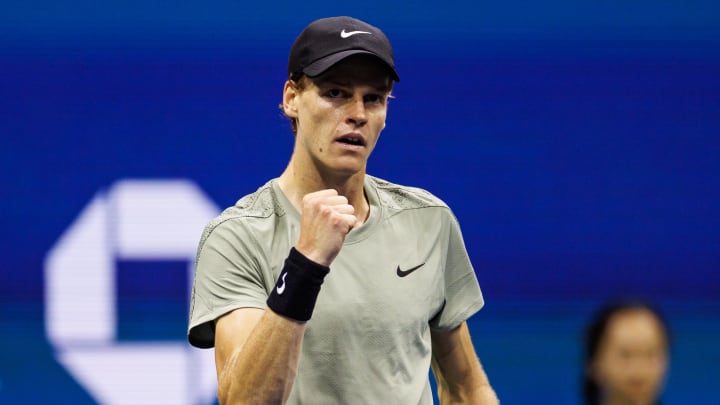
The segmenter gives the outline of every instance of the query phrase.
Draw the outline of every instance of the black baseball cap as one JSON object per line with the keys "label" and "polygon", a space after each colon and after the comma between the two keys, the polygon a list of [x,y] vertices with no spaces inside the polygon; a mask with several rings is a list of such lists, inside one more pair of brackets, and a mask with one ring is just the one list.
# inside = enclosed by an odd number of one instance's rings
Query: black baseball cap
{"label": "black baseball cap", "polygon": [[352,55],[361,54],[373,55],[386,64],[393,79],[399,82],[399,77],[395,69],[392,47],[388,39],[380,29],[360,20],[345,16],[318,19],[309,24],[296,39],[291,49],[288,64],[288,75],[302,73],[310,77],[318,76],[340,61]]}

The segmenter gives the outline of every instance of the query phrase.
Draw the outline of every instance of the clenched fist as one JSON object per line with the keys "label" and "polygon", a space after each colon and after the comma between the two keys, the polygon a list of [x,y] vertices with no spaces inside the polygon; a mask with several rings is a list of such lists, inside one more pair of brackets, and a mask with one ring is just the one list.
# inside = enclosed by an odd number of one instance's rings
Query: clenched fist
{"label": "clenched fist", "polygon": [[302,204],[300,232],[299,239],[294,248],[314,262],[329,267],[341,249],[346,236],[358,221],[354,214],[354,207],[348,203],[347,198],[338,194],[335,189],[327,189],[307,194],[303,197]]}

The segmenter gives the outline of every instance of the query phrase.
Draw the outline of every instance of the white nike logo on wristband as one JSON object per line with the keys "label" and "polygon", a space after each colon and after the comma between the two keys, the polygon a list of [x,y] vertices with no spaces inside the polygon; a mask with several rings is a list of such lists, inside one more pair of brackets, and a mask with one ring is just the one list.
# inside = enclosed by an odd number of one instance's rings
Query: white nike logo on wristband
{"label": "white nike logo on wristband", "polygon": [[286,275],[287,277],[287,272],[283,274],[282,273],[281,279],[282,281],[282,285],[278,285],[276,288],[276,290],[278,295],[282,295],[284,293],[286,285],[285,280]]}

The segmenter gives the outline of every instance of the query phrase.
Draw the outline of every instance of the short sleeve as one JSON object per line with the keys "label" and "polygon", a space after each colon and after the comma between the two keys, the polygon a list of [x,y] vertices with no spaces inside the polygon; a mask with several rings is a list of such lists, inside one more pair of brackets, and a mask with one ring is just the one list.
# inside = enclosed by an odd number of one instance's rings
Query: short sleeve
{"label": "short sleeve", "polygon": [[450,212],[448,242],[444,275],[445,300],[443,308],[430,321],[431,328],[438,330],[449,330],[459,325],[481,309],[485,302],[474,270],[468,255],[457,219]]}
{"label": "short sleeve", "polygon": [[268,295],[267,281],[263,272],[264,264],[261,260],[261,248],[250,232],[246,232],[241,222],[243,218],[236,218],[221,223],[213,228],[206,231],[207,235],[200,244],[195,265],[195,275],[191,296],[188,341],[194,346],[201,348],[210,348],[214,346],[215,320],[222,315],[235,309],[245,307],[265,308]]}

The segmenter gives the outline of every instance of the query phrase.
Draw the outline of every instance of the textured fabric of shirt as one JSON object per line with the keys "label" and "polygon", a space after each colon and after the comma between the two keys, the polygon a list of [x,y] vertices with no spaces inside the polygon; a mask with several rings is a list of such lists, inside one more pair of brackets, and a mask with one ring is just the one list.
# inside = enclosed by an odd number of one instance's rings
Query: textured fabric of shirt
{"label": "textured fabric of shirt", "polygon": [[[431,357],[430,330],[447,330],[458,326],[483,306],[483,297],[467,253],[456,218],[446,204],[425,190],[397,185],[366,175],[364,190],[370,205],[370,213],[366,223],[349,233],[322,286],[312,318],[307,324],[297,375],[288,404],[431,404],[432,398],[428,375]],[[265,308],[267,299],[284,265],[284,261],[299,235],[300,215],[284,195],[274,179],[226,210],[206,227],[199,245],[191,302],[189,329],[189,342],[197,347],[208,348],[214,346],[214,320],[232,310],[244,307]]]}

